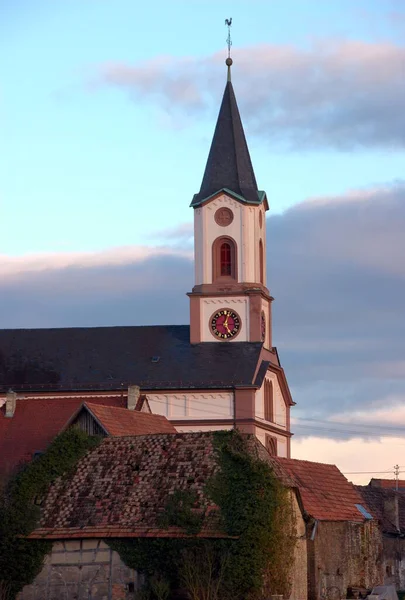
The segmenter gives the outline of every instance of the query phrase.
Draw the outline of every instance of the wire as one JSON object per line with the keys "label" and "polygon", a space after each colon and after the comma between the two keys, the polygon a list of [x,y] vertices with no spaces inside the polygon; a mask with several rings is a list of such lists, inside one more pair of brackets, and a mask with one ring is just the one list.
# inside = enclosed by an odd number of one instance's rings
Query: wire
{"label": "wire", "polygon": [[[350,434],[365,437],[393,437],[392,431],[396,431],[399,433],[405,433],[405,427],[388,427],[389,431],[384,430],[378,431],[360,431],[353,429],[341,429],[330,427],[325,427],[313,425],[309,425],[297,422],[296,424],[298,429],[301,428],[309,429],[316,432],[333,433]],[[222,412],[198,407],[198,413],[201,413],[213,416],[221,417],[224,419],[234,419],[233,415],[226,415]],[[167,406],[167,400],[155,398],[150,398],[151,395],[145,394],[149,402],[162,404]],[[297,418],[296,421],[302,420],[306,421],[308,420],[332,425],[338,422],[332,421],[325,421],[308,418]],[[239,414],[250,416],[251,412],[250,409],[238,409]],[[185,409],[185,404],[178,404],[171,401],[170,407]],[[205,407],[210,406],[218,408],[218,404],[201,401]],[[187,417],[197,419],[196,415],[184,415]],[[175,419],[177,415],[167,415],[168,418]],[[285,416],[278,413],[274,416],[285,418]],[[272,423],[276,426],[280,426],[280,423]],[[369,427],[369,424],[364,424],[363,427]],[[354,426],[359,424],[352,424]]]}
{"label": "wire", "polygon": [[[346,472],[342,471],[344,475],[361,474],[382,474],[389,473],[393,474],[394,472],[393,468],[392,470],[386,471],[370,471],[350,472]],[[403,473],[403,471],[399,471],[399,473]],[[392,480],[395,481],[395,479]]]}

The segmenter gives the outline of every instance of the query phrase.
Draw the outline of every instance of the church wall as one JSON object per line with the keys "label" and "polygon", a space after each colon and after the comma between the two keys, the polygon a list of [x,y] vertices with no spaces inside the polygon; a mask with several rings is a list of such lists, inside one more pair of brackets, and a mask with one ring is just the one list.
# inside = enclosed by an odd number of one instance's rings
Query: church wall
{"label": "church wall", "polygon": [[219,431],[229,430],[233,429],[233,424],[205,424],[197,423],[193,425],[189,423],[185,424],[177,424],[176,422],[175,426],[177,430],[181,433],[194,432]]}
{"label": "church wall", "polygon": [[[280,386],[278,382],[278,379],[276,374],[268,370],[265,380],[271,381],[273,386],[273,400],[275,425],[286,430],[287,428],[287,409]],[[264,381],[262,387],[256,391],[255,404],[255,417],[264,420]]]}
{"label": "church wall", "polygon": [[240,275],[241,279],[239,280],[246,282],[260,282],[259,269],[259,239],[256,233],[256,228],[259,217],[259,210],[257,207],[247,206],[242,206],[243,216],[242,233],[241,237],[242,241],[243,261]]}
{"label": "church wall", "polygon": [[91,539],[83,540],[68,540],[54,543],[52,553],[46,557],[43,569],[32,584],[24,588],[18,596],[18,600],[48,600],[82,598],[92,598],[92,600],[133,600],[138,586],[138,577],[136,572],[125,565],[121,560],[118,554],[110,549],[102,540]]}
{"label": "church wall", "polygon": [[183,419],[188,420],[194,419],[203,420],[209,419],[216,420],[233,418],[234,410],[234,399],[233,392],[203,392],[199,393],[175,393],[147,394],[148,400],[152,413],[165,416],[171,420],[179,420]]}
{"label": "church wall", "polygon": [[[250,240],[251,247],[254,248],[254,262],[255,268],[254,279],[249,279],[249,281],[253,281],[260,282],[260,261],[259,242],[262,241],[264,251],[263,256],[264,279],[263,284],[266,285],[266,272],[267,274],[266,265],[266,232],[265,209],[263,205],[258,208],[254,207],[249,207],[251,212],[250,218],[253,222],[254,236],[252,240]],[[262,213],[262,225],[260,228],[260,213]]]}
{"label": "church wall", "polygon": [[267,447],[266,442],[266,436],[270,436],[277,439],[277,455],[284,458],[288,458],[289,453],[288,450],[288,438],[284,436],[273,431],[269,431],[258,426],[255,426],[255,435],[258,439],[263,445],[263,446]]}
{"label": "church wall", "polygon": [[202,341],[210,342],[214,340],[210,327],[210,319],[215,311],[225,308],[234,309],[239,315],[241,322],[241,326],[240,333],[234,338],[227,341],[231,342],[238,341],[238,342],[249,341],[249,329],[250,325],[249,312],[249,297],[230,297],[220,297],[204,298],[202,301],[201,320]]}

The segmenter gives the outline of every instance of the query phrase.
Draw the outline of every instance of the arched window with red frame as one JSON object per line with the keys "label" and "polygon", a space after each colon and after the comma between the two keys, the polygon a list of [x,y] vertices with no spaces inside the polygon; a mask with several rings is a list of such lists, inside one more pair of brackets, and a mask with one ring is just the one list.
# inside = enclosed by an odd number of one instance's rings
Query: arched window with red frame
{"label": "arched window with red frame", "polygon": [[213,246],[213,281],[220,279],[237,279],[236,254],[236,243],[230,238],[223,237],[215,239]]}
{"label": "arched window with red frame", "polygon": [[231,250],[231,246],[229,242],[223,242],[220,247],[220,276],[232,276],[232,263]]}

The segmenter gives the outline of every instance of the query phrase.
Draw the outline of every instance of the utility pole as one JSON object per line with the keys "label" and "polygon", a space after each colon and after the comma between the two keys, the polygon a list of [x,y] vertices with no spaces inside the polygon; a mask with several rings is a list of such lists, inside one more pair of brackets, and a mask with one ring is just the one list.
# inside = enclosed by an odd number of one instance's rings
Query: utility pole
{"label": "utility pole", "polygon": [[400,468],[398,464],[396,465],[394,465],[394,472],[396,480],[396,488],[395,486],[396,491],[398,491],[399,483],[399,476]]}

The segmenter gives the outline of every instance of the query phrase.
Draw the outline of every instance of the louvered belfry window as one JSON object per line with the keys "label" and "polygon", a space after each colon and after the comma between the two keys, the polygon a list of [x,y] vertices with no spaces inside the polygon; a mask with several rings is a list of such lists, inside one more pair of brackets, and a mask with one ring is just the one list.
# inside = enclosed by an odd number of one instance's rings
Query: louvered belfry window
{"label": "louvered belfry window", "polygon": [[237,247],[235,242],[231,238],[225,237],[218,237],[213,243],[212,251],[213,265],[213,281],[219,280],[222,278],[230,278],[237,281]]}
{"label": "louvered belfry window", "polygon": [[220,262],[221,266],[220,270],[221,276],[232,276],[232,250],[230,245],[227,241],[221,244],[220,253]]}

